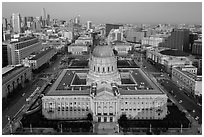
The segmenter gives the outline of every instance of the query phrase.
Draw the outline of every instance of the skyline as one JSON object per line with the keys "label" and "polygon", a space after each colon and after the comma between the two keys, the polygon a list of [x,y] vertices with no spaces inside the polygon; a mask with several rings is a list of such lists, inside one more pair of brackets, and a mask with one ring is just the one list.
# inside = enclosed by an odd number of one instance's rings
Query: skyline
{"label": "skyline", "polygon": [[94,24],[101,23],[150,23],[174,23],[197,24],[202,24],[202,2],[2,2],[2,17],[10,18],[13,13],[19,13],[23,16],[32,16],[37,17],[41,16],[41,12],[44,7],[48,15],[50,13],[51,19],[55,18],[57,19],[68,20],[77,16],[80,15],[81,22],[84,23],[90,19]]}

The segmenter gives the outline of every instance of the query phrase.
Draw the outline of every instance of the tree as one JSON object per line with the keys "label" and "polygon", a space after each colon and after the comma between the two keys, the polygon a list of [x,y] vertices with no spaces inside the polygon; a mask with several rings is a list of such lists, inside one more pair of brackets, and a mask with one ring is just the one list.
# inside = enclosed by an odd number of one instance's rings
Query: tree
{"label": "tree", "polygon": [[113,52],[116,57],[118,55],[118,51],[114,49],[113,48]]}
{"label": "tree", "polygon": [[91,113],[88,113],[87,116],[87,120],[89,121],[93,121],[93,117]]}

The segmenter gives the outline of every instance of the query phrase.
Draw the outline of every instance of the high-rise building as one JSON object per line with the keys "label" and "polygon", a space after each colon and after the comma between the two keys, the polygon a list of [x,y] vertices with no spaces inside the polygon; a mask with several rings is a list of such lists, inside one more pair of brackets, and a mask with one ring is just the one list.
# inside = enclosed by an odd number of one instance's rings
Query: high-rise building
{"label": "high-rise building", "polygon": [[91,21],[87,21],[87,30],[90,30],[92,27],[92,22]]}
{"label": "high-rise building", "polygon": [[187,29],[173,29],[173,31],[172,31],[170,36],[167,39],[165,45],[165,47],[168,47],[173,49],[177,49],[181,51],[188,52],[190,50],[189,39],[189,30]]}
{"label": "high-rise building", "polygon": [[38,52],[42,49],[42,45],[41,42],[39,42],[38,38],[32,36],[29,36],[25,37],[19,38],[20,40],[19,41],[15,41],[11,42],[8,44],[9,48],[9,53],[8,51],[9,55],[8,54],[9,58],[10,56],[9,65],[14,65],[21,64],[22,59],[24,59],[24,58],[29,56],[30,54],[34,52]]}
{"label": "high-rise building", "polygon": [[112,28],[113,29],[119,29],[120,26],[124,26],[123,25],[117,24],[106,24],[106,38],[108,36]]}
{"label": "high-rise building", "polygon": [[35,19],[32,24],[32,30],[35,32],[40,32],[41,30],[41,25],[39,20]]}
{"label": "high-rise building", "polygon": [[195,40],[193,45],[192,46],[192,54],[201,55],[202,57],[202,40]]}
{"label": "high-rise building", "polygon": [[78,15],[78,16],[74,18],[74,23],[76,24],[80,24],[80,15]]}
{"label": "high-rise building", "polygon": [[42,15],[42,20],[46,20],[46,12],[44,7],[42,10],[41,17]]}
{"label": "high-rise building", "polygon": [[46,12],[44,7],[42,10],[41,17],[42,15],[42,26],[45,27],[46,25]]}
{"label": "high-rise building", "polygon": [[12,22],[13,32],[16,33],[21,33],[21,17],[19,13],[15,14],[14,12],[12,15]]}
{"label": "high-rise building", "polygon": [[2,22],[2,26],[3,28],[1,29],[6,30],[8,29],[8,25],[7,18],[5,18],[3,16]]}
{"label": "high-rise building", "polygon": [[6,44],[2,44],[2,68],[8,65],[9,64],[8,60],[9,61],[8,57],[9,59],[8,53],[9,49],[8,51],[8,45]]}
{"label": "high-rise building", "polygon": [[51,15],[47,14],[47,26],[50,26],[50,16]]}

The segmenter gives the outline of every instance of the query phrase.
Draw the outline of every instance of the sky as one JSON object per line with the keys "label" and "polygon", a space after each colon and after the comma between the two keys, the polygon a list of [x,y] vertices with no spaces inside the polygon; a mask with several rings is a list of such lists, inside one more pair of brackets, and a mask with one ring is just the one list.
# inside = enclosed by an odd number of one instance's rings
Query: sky
{"label": "sky", "polygon": [[77,3],[71,2],[2,2],[2,16],[7,18],[11,17],[12,13],[19,13],[23,16],[32,16],[37,17],[41,16],[42,8],[45,8],[47,14],[50,14],[50,17],[59,19],[68,20],[75,17],[79,15],[82,22],[83,23],[89,20],[95,23],[137,23],[173,23],[196,24],[202,24],[202,2],[151,2],[92,2],[75,2]]}

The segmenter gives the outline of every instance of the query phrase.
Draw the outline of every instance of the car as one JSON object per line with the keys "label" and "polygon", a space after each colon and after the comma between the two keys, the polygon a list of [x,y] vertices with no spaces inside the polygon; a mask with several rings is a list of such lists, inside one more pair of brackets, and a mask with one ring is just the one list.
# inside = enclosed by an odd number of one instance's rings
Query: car
{"label": "car", "polygon": [[203,106],[199,103],[197,103],[198,106]]}
{"label": "car", "polygon": [[23,92],[22,97],[25,96],[25,92],[24,94]]}
{"label": "car", "polygon": [[197,120],[198,122],[199,118],[198,116],[197,116],[195,116],[195,120]]}
{"label": "car", "polygon": [[180,100],[179,103],[182,103],[182,100]]}

